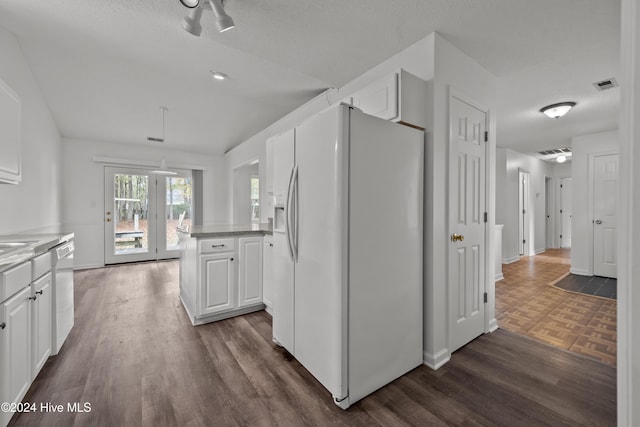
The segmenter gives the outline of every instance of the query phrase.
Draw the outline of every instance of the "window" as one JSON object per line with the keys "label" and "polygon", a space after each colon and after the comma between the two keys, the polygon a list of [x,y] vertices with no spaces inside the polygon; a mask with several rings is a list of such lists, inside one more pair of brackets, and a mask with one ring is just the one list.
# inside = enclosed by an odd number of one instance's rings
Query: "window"
{"label": "window", "polygon": [[251,194],[250,192],[251,200],[251,222],[260,222],[260,213],[259,190],[259,178],[256,176],[252,176],[250,181],[251,185]]}

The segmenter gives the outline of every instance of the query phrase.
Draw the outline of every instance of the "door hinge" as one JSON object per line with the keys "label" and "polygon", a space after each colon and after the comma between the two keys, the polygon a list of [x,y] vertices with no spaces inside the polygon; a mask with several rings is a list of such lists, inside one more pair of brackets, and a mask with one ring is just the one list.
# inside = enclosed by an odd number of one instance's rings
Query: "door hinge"
{"label": "door hinge", "polygon": [[523,239],[522,243],[525,244],[526,242],[527,241]]}
{"label": "door hinge", "polygon": [[562,239],[562,237],[564,236],[560,235],[560,239]]}
{"label": "door hinge", "polygon": [[560,213],[563,213],[563,210],[561,208]]}
{"label": "door hinge", "polygon": [[486,212],[484,212],[484,222],[487,223],[488,221],[488,213]]}
{"label": "door hinge", "polygon": [[485,291],[484,296],[484,303],[487,303],[488,301],[488,295]]}
{"label": "door hinge", "polygon": [[560,188],[563,188],[563,186],[564,185],[560,184]]}
{"label": "door hinge", "polygon": [[484,134],[484,141],[487,142],[488,142],[488,131],[485,131]]}

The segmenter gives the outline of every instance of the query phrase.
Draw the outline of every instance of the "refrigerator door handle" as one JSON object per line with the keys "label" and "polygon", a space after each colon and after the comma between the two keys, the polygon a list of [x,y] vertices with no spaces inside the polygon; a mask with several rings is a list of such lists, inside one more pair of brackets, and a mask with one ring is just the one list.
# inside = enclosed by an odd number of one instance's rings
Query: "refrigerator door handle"
{"label": "refrigerator door handle", "polygon": [[298,262],[298,223],[299,225],[298,216],[299,195],[298,174],[299,170],[297,164],[294,171],[293,182],[293,186],[294,220],[294,225],[293,242],[292,246],[293,248],[294,262]]}
{"label": "refrigerator door handle", "polygon": [[287,194],[287,198],[285,204],[285,232],[287,240],[290,258],[294,262],[294,255],[292,241],[292,231],[291,222],[292,209],[291,209],[293,193],[293,179],[295,170],[296,169],[292,167],[289,180]]}

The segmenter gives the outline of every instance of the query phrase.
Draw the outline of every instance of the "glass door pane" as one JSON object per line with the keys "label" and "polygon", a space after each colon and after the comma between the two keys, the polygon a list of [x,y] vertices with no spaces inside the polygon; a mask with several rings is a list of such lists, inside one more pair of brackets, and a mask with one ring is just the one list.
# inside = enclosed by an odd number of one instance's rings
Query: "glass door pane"
{"label": "glass door pane", "polygon": [[[176,227],[180,226],[184,228],[190,229],[192,221],[192,177],[182,176],[165,177],[165,225],[166,237],[164,247],[166,251],[175,251],[179,250],[179,242]],[[167,254],[171,256],[176,254]]]}
{"label": "glass door pane", "polygon": [[106,210],[105,241],[105,264],[151,260],[156,258],[155,243],[155,209],[156,191],[155,178],[144,171],[107,167],[105,171],[105,206]]}

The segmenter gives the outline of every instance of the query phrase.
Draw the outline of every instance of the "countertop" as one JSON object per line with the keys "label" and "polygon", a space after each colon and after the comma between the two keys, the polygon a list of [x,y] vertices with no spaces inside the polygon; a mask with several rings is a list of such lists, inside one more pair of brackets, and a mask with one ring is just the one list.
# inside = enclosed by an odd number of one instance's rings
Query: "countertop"
{"label": "countertop", "polygon": [[46,234],[24,234],[4,235],[0,236],[0,243],[15,242],[26,242],[27,244],[16,249],[4,252],[0,252],[0,272],[8,270],[16,265],[36,256],[46,252],[59,244],[70,240],[74,238],[74,233],[50,233]]}
{"label": "countertop", "polygon": [[243,235],[272,235],[272,225],[264,223],[262,224],[227,224],[219,225],[197,226],[192,226],[188,233],[181,229],[180,231],[192,237],[198,238],[219,237],[225,237]]}

